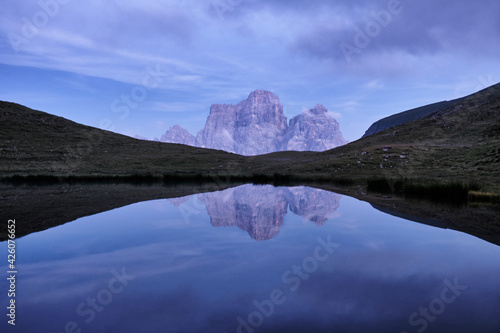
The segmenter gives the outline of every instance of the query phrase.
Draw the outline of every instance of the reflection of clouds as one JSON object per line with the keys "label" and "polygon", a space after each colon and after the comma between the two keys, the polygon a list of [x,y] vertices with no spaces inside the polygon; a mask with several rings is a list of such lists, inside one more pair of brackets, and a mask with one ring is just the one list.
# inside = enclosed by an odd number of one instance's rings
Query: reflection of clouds
{"label": "reflection of clouds", "polygon": [[373,240],[373,241],[366,242],[364,245],[369,248],[373,249],[374,250],[379,250],[385,247],[385,243],[382,241]]}
{"label": "reflection of clouds", "polygon": [[[106,332],[105,327],[114,327],[112,331],[131,331],[129,327],[137,327],[137,331],[150,332],[144,327],[156,328],[175,327],[179,329],[184,326],[188,331],[201,332],[206,329],[207,309],[214,309],[213,304],[205,297],[210,294],[213,287],[213,281],[226,275],[238,276],[243,268],[248,268],[241,257],[237,258],[231,253],[221,254],[217,244],[205,244],[202,251],[196,243],[189,244],[194,247],[186,246],[185,240],[151,244],[97,254],[27,265],[23,267],[23,293],[29,296],[29,300],[23,300],[24,308],[30,311],[44,312],[38,308],[48,304],[54,309],[44,309],[51,312],[58,307],[64,307],[63,321],[74,320],[76,305],[90,297],[94,297],[97,291],[106,287],[111,275],[110,270],[124,265],[127,273],[136,277],[120,296],[116,296],[117,302],[116,308],[111,306],[104,313],[107,322],[95,332]],[[45,322],[46,327],[59,328],[51,322],[52,316],[45,315],[32,317]],[[133,317],[125,311],[127,299],[139,306],[133,306]],[[220,286],[214,294],[227,292],[227,288]],[[233,318],[226,315],[225,322],[229,325]],[[138,320],[124,320],[127,324],[123,324],[124,318],[135,318]],[[110,318],[118,318],[113,326]],[[224,311],[232,310],[223,307]],[[123,313],[114,315],[115,312]]]}
{"label": "reflection of clouds", "polygon": [[[444,280],[457,278],[470,288],[429,327],[428,332],[498,332],[500,321],[497,315],[500,303],[497,278],[500,272],[499,248],[466,235],[468,247],[464,248],[458,233],[423,226],[417,229],[414,224],[390,217],[392,224],[386,221],[383,214],[374,211],[373,218],[363,223],[357,219],[358,229],[345,228],[345,220],[361,207],[372,208],[365,204],[351,207],[337,223],[327,223],[319,229],[298,224],[295,232],[300,235],[299,241],[288,232],[270,242],[256,242],[241,232],[227,233],[209,226],[204,214],[199,222],[182,228],[177,223],[168,223],[165,229],[156,229],[157,220],[165,220],[164,211],[154,215],[154,220],[133,224],[124,222],[118,237],[124,242],[115,241],[110,232],[96,232],[91,241],[84,236],[68,238],[71,230],[49,241],[60,244],[52,254],[47,252],[42,261],[24,264],[19,279],[19,308],[30,320],[19,321],[21,331],[62,331],[67,320],[76,320],[83,332],[236,332],[237,316],[245,316],[255,310],[253,300],[264,301],[275,287],[283,290],[287,298],[256,332],[391,332],[412,331],[408,323],[408,316],[440,295]],[[283,272],[310,255],[317,237],[330,233],[342,246],[300,285],[295,293],[281,278]],[[95,297],[97,291],[107,286],[112,270],[122,268],[136,277],[88,327],[75,312],[75,307],[88,297]],[[270,187],[256,193],[257,210],[234,190],[225,202],[245,204],[253,219],[274,206],[272,199],[277,188]],[[298,193],[292,203],[308,217],[328,213],[324,208],[310,214],[309,205],[303,198],[314,198],[323,208],[318,193]],[[33,239],[43,239],[43,232],[24,239],[20,246],[27,258],[31,251],[49,251],[40,240],[37,247],[29,244]],[[102,225],[106,220],[123,217],[117,210],[102,215],[95,225]],[[139,213],[149,211],[152,205],[146,203],[136,205]],[[281,192],[285,204],[292,202],[292,193]],[[177,208],[171,207],[169,217],[173,219]],[[71,248],[63,257],[58,249]]]}
{"label": "reflection of clouds", "polygon": [[[261,296],[252,296],[251,290],[241,277],[253,274],[256,267],[249,265],[240,265],[238,271],[230,270],[223,272],[232,274],[225,289],[219,273],[212,276],[205,274],[211,270],[218,270],[228,265],[225,257],[208,259],[197,252],[170,253],[178,244],[161,245],[155,244],[86,258],[80,261],[63,260],[46,265],[36,265],[27,268],[29,285],[33,286],[33,281],[40,272],[47,271],[52,274],[39,276],[40,285],[71,281],[57,293],[49,292],[43,293],[41,288],[27,289],[25,293],[36,296],[28,302],[38,307],[42,304],[58,304],[72,308],[88,296],[95,295],[97,290],[104,287],[110,277],[109,268],[118,260],[128,259],[127,273],[136,275],[136,279],[116,299],[116,305],[111,304],[103,313],[104,321],[94,332],[104,332],[114,326],[114,331],[138,331],[149,332],[167,327],[173,332],[211,332],[210,328],[222,331],[235,331],[235,317],[255,311],[252,305],[253,299],[264,300],[267,289],[261,291]],[[263,332],[279,332],[283,329],[295,327],[293,331],[308,332],[313,326],[316,332],[357,332],[365,330],[370,332],[399,331],[407,328],[409,315],[435,298],[443,286],[443,279],[458,274],[452,269],[444,272],[436,271],[432,274],[423,273],[422,264],[412,268],[419,257],[424,257],[430,253],[415,254],[415,258],[406,257],[407,265],[402,265],[404,255],[396,262],[390,252],[363,256],[355,263],[348,259],[353,255],[351,250],[347,253],[338,252],[326,263],[334,266],[332,271],[321,268],[307,279],[296,292],[290,292],[287,286],[274,281],[285,293],[287,300],[268,320],[269,324],[261,328]],[[486,326],[499,322],[487,314],[500,306],[500,300],[495,301],[485,293],[489,290],[495,290],[496,283],[495,278],[475,283],[463,296],[463,302],[455,302],[439,319],[442,326],[461,320],[464,329],[453,332],[464,332],[476,325],[476,331],[489,332],[481,329],[481,322]],[[252,254],[232,252],[238,261],[245,262]],[[89,264],[97,268],[93,274],[79,267]],[[148,262],[138,255],[138,251],[150,253]],[[463,312],[468,314],[461,319],[455,316]],[[60,280],[53,281],[54,276],[61,276]],[[470,281],[469,277],[465,276],[463,281]],[[488,321],[482,322],[485,314]],[[84,282],[91,278],[94,282]]]}

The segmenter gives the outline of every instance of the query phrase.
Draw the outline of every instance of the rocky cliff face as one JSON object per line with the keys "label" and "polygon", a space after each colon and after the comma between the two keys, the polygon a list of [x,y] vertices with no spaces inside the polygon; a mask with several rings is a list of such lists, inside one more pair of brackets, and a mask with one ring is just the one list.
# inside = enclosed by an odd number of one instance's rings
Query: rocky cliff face
{"label": "rocky cliff face", "polygon": [[286,117],[283,112],[283,108],[278,97],[271,92],[262,90],[257,90],[250,94],[247,99],[235,105],[221,105],[217,104],[212,106],[204,129],[197,134],[196,146],[219,149],[244,155],[256,155],[285,150],[310,151],[324,151],[347,143],[340,131],[338,122],[330,115],[324,106],[318,105],[312,109],[293,118],[288,126]]}
{"label": "rocky cliff face", "polygon": [[283,139],[287,126],[287,120],[283,113],[283,106],[281,105],[278,97],[269,91],[257,90],[250,94],[247,100],[242,101],[236,105],[219,105],[217,104],[212,106],[204,129],[197,134],[197,145],[201,147],[219,149],[244,155],[257,155],[276,151],[283,150]]}
{"label": "rocky cliff face", "polygon": [[313,108],[291,119],[290,124],[285,136],[286,150],[307,151],[325,151],[348,143],[343,137],[337,121],[329,114],[327,109],[322,105],[318,104]]}
{"label": "rocky cliff face", "polygon": [[212,105],[204,128],[198,132],[196,138],[184,129],[177,125],[167,131],[161,138],[161,142],[177,143],[226,151],[243,155],[257,155],[286,150],[307,151],[324,151],[348,143],[343,137],[337,121],[332,117],[324,106],[319,105],[293,118],[288,125],[287,119],[283,112],[283,106],[277,96],[270,91],[256,90],[250,94],[246,100],[240,102],[236,105],[220,104]]}
{"label": "rocky cliff face", "polygon": [[237,107],[233,105],[222,105],[216,104],[211,106],[210,113],[205,126],[204,129],[197,133],[196,142],[197,146],[202,147],[224,150],[230,152],[236,152],[236,147],[234,137],[237,112]]}
{"label": "rocky cliff face", "polygon": [[211,220],[211,224],[215,227],[232,227],[236,226],[245,231],[255,240],[269,240],[278,234],[288,210],[308,221],[321,225],[334,215],[340,204],[341,195],[326,191],[305,187],[296,187],[290,188],[267,186],[242,185],[238,187],[218,192],[199,194],[198,199],[204,203]]}
{"label": "rocky cliff face", "polygon": [[170,143],[176,143],[188,145],[192,146],[196,146],[196,139],[193,135],[183,128],[178,125],[174,125],[176,126],[170,128],[165,134],[161,136],[160,140],[161,142]]}

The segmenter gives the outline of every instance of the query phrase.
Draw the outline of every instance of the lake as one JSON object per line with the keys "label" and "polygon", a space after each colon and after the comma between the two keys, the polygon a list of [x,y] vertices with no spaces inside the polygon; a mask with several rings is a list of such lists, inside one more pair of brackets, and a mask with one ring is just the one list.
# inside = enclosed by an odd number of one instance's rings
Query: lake
{"label": "lake", "polygon": [[[7,324],[7,317],[3,314],[2,331],[33,332],[294,332],[500,332],[500,247],[465,233],[421,224],[383,213],[365,202],[330,192],[306,187],[283,187],[243,185],[222,191],[177,198],[141,202],[79,219],[66,224],[19,238],[16,242],[17,279],[16,284],[16,329]],[[5,277],[0,285],[3,294],[9,289]],[[7,255],[0,268],[7,275]],[[7,242],[1,242],[2,253],[7,253]],[[6,314],[7,301],[4,296],[1,304]]]}

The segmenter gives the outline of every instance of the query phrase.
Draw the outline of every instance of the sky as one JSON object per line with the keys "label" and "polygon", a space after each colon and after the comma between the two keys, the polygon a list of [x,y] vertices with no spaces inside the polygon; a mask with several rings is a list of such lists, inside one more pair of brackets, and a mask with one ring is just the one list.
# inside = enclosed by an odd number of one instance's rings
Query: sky
{"label": "sky", "polygon": [[321,103],[334,114],[346,139],[352,141],[359,139],[372,123],[384,117],[409,109],[470,94],[500,81],[500,3],[496,0],[328,0],[140,0],[101,1],[95,0],[8,0],[3,2],[0,14],[0,100],[15,102],[81,123],[132,136],[159,137],[176,123],[195,134],[204,126],[212,104],[236,104],[257,89],[270,90],[279,97],[288,119]]}

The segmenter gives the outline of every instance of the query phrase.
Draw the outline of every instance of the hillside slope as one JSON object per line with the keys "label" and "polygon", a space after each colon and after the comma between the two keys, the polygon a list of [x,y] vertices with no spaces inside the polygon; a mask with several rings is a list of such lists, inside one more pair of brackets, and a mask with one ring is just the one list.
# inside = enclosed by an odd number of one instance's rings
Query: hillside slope
{"label": "hillside slope", "polygon": [[335,179],[349,179],[359,183],[365,183],[367,179],[378,177],[393,179],[410,179],[418,181],[445,182],[459,181],[480,183],[484,188],[500,193],[500,83],[487,89],[467,97],[424,118],[397,126],[334,149],[323,152],[281,152],[264,155],[246,157],[214,150],[157,142],[143,141],[82,125],[39,111],[35,111],[13,103],[0,102],[0,176],[20,175],[61,175],[84,176],[129,175],[228,175],[243,177],[285,175],[300,181]]}
{"label": "hillside slope", "polygon": [[[460,211],[444,209],[438,205],[407,202],[399,198],[366,193],[366,180],[381,177],[390,180],[410,179],[419,182],[478,182],[484,190],[500,193],[500,83],[442,109],[422,119],[400,125],[340,147],[324,152],[282,152],[258,156],[246,157],[219,151],[179,145],[139,140],[78,124],[68,120],[12,103],[0,102],[0,178],[15,175],[92,176],[97,182],[86,183],[86,178],[74,186],[63,183],[50,186],[0,184],[0,217],[23,216],[24,223],[20,235],[70,221],[75,218],[136,202],[222,189],[233,186],[229,175],[243,178],[256,176],[258,182],[291,178],[297,186],[306,184],[365,200],[386,211],[419,221],[429,219],[444,222],[449,227],[470,233],[498,244],[498,206],[491,209],[467,207]],[[213,183],[182,187],[177,184],[167,188],[163,186],[146,187],[127,184],[100,184],[103,176],[138,176],[140,182],[145,181],[142,176],[170,174],[181,180],[189,176],[208,175]],[[335,180],[354,180],[354,186],[337,187]],[[6,226],[0,229],[0,238],[6,236]],[[74,209],[68,211],[67,204],[72,204]]]}
{"label": "hillside slope", "polygon": [[363,138],[393,127],[409,122],[421,119],[429,115],[447,107],[453,104],[460,102],[461,99],[458,99],[450,101],[446,101],[435,103],[421,107],[409,110],[396,114],[390,116],[379,120],[372,124],[368,129],[363,136]]}
{"label": "hillside slope", "polygon": [[189,173],[195,170],[202,173],[223,172],[228,169],[232,170],[232,163],[243,163],[241,156],[220,151],[191,147],[183,145],[144,141],[83,125],[40,111],[36,111],[14,103],[0,102],[0,176],[15,175],[93,176],[112,175],[139,175],[173,173]]}
{"label": "hillside slope", "polygon": [[271,165],[285,174],[298,175],[307,175],[319,177],[345,177],[361,180],[376,177],[399,179],[405,178],[438,182],[460,181],[469,182],[477,182],[491,189],[500,190],[500,84],[498,84],[469,96],[422,119],[410,122],[391,128],[340,147],[321,153],[299,153],[285,152],[265,155],[256,157],[261,172],[271,171],[265,165]]}

